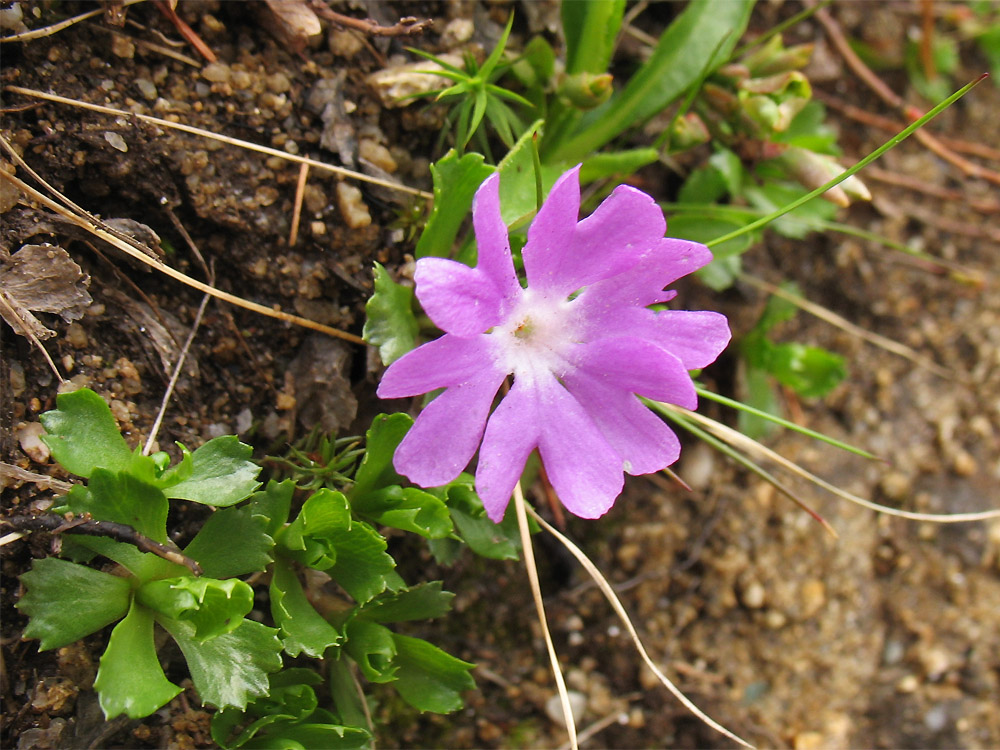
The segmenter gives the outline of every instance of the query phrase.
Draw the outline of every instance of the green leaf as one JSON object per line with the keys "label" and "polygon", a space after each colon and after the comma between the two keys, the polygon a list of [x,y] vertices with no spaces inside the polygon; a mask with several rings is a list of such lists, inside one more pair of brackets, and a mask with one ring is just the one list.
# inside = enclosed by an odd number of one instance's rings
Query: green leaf
{"label": "green leaf", "polygon": [[[744,380],[745,403],[757,409],[776,415],[780,415],[781,409],[776,397],[773,381],[766,371],[749,365],[745,369]],[[738,415],[738,428],[743,434],[752,439],[758,440],[768,436],[774,432],[777,425],[763,417],[742,410]]]}
{"label": "green leaf", "polygon": [[196,689],[203,702],[221,709],[230,706],[245,708],[249,699],[267,694],[269,686],[267,674],[281,668],[281,642],[277,636],[278,631],[253,621],[244,619],[234,631],[203,641],[196,640],[194,626],[187,622],[160,617],[156,620],[172,635],[184,654]]}
{"label": "green leaf", "polygon": [[307,498],[296,519],[277,535],[277,544],[285,550],[285,554],[307,566],[320,570],[325,570],[333,565],[337,558],[337,551],[331,540],[332,533],[349,529],[352,523],[348,501],[342,493],[324,488]]}
{"label": "green leaf", "polygon": [[356,726],[367,726],[366,712],[367,708],[362,702],[364,697],[360,696],[355,683],[356,679],[349,659],[327,660],[329,679],[329,690],[336,712],[345,724]]}
{"label": "green leaf", "polygon": [[[505,224],[512,226],[520,226],[533,217],[537,209],[536,190],[536,179],[533,152],[533,139],[544,123],[544,120],[537,120],[529,126],[521,137],[499,164],[500,178],[499,192],[502,218]],[[543,165],[541,172],[543,193],[547,193],[564,170],[564,165]]]}
{"label": "green leaf", "polygon": [[362,521],[355,521],[348,530],[334,531],[327,536],[337,552],[336,564],[325,571],[352,596],[360,605],[389,588],[397,588],[402,584],[395,570],[395,560],[386,553],[387,544],[384,538],[372,527]]}
{"label": "green leaf", "polygon": [[113,630],[107,648],[102,656],[94,686],[99,695],[99,702],[107,720],[124,713],[132,719],[146,717],[164,705],[181,692],[181,688],[168,681],[157,658],[153,635],[153,618],[148,610],[133,601],[128,614]]}
{"label": "green leaf", "polygon": [[[754,234],[745,234],[714,247],[712,251],[714,258],[708,265],[696,271],[696,275],[708,286],[717,291],[728,288],[740,273],[740,255],[751,246],[755,238]],[[684,213],[670,217],[668,223],[668,236],[675,237],[704,243],[728,233],[744,225],[727,219]]]}
{"label": "green leaf", "polygon": [[704,70],[714,61],[722,62],[728,58],[746,27],[754,3],[747,0],[701,0],[689,4],[662,35],[650,59],[633,75],[620,93],[584,118],[582,128],[568,140],[563,140],[545,161],[552,163],[577,161],[598,150],[612,139],[630,127],[640,124],[668,106],[700,79]]}
{"label": "green leaf", "polygon": [[[659,157],[658,149],[651,147],[645,147],[621,151],[598,153],[584,160],[580,172],[580,181],[582,186],[596,181],[613,177],[617,175],[631,175],[642,167],[657,161]],[[546,169],[543,164],[543,176]]]}
{"label": "green leaf", "polygon": [[430,166],[433,179],[434,206],[426,226],[416,246],[415,258],[431,256],[449,257],[459,230],[470,210],[475,192],[486,178],[495,171],[494,167],[485,164],[482,154],[468,153],[460,158],[455,150],[451,150],[441,159]]}
{"label": "green leaf", "polygon": [[377,489],[390,485],[397,485],[405,480],[393,468],[392,460],[395,450],[414,422],[407,414],[397,413],[395,414],[380,414],[374,418],[370,427],[366,433],[366,448],[364,457],[356,473],[354,485],[348,492],[352,505],[365,495]]}
{"label": "green leaf", "polygon": [[346,627],[347,639],[345,649],[354,660],[367,680],[377,683],[387,683],[396,680],[397,665],[392,664],[397,652],[393,634],[387,627],[374,622],[356,619],[349,622]]}
{"label": "green leaf", "polygon": [[268,518],[255,513],[256,507],[248,504],[237,508],[226,508],[213,513],[185,549],[185,554],[198,562],[206,576],[220,579],[243,575],[264,570],[271,560],[274,541],[266,532]]}
{"label": "green leaf", "polygon": [[[190,478],[193,472],[193,461],[191,452],[182,443],[177,443],[178,448],[182,451],[182,458],[180,462],[174,466],[167,468],[153,481],[157,486],[162,489],[178,484]],[[168,463],[170,457],[165,453],[160,453],[153,456],[162,455]]]}
{"label": "green leaf", "polygon": [[248,505],[253,516],[262,518],[266,520],[265,532],[273,538],[288,521],[291,505],[291,501],[295,488],[294,480],[288,479],[279,483],[273,480],[269,480],[265,489],[254,493]]}
{"label": "green leaf", "polygon": [[[838,207],[827,201],[814,199],[785,214],[773,222],[771,226],[782,235],[794,239],[801,239],[813,232],[820,232],[826,229],[825,223],[836,216]],[[788,204],[809,192],[806,188],[798,185],[782,184],[770,181],[759,187],[753,186],[745,189],[743,194],[751,205],[765,212],[770,212]]]}
{"label": "green leaf", "polygon": [[473,552],[481,556],[492,559],[518,559],[521,547],[515,514],[507,514],[501,523],[497,524],[489,519],[481,501],[471,485],[455,482],[448,489],[448,505],[459,534]]}
{"label": "green leaf", "polygon": [[388,365],[415,347],[418,325],[413,312],[413,289],[395,283],[382,265],[374,262],[374,293],[366,303],[366,320],[363,330],[363,337],[366,342],[379,348],[380,357],[384,365]]}
{"label": "green leaf", "polygon": [[130,526],[140,533],[160,543],[167,542],[166,527],[168,501],[161,490],[124,472],[116,474],[102,468],[93,468],[88,486],[77,485],[64,497],[64,506],[74,513],[80,515],[88,513],[98,520],[116,522]]}
{"label": "green leaf", "polygon": [[392,485],[364,495],[354,502],[352,506],[356,513],[366,516],[378,524],[416,533],[429,539],[437,539],[449,536],[453,530],[452,518],[445,504],[436,496],[423,490],[413,487],[404,488],[397,485]]}
{"label": "green leaf", "polygon": [[154,611],[174,620],[180,620],[191,624],[195,630],[192,638],[201,641],[229,633],[236,629],[253,605],[254,592],[249,585],[237,579],[230,579],[223,581],[205,577],[188,576],[156,580],[145,583],[136,592],[137,601]]}
{"label": "green leaf", "polygon": [[561,17],[566,43],[566,74],[572,74],[583,72],[602,73],[607,70],[622,21],[625,4],[624,0],[589,0],[585,2],[561,2]]}
{"label": "green leaf", "polygon": [[475,665],[462,661],[421,639],[394,634],[397,654],[393,664],[398,667],[397,680],[394,685],[402,698],[409,704],[421,711],[430,711],[436,713],[447,713],[460,709],[463,705],[460,692],[473,689],[475,684],[469,672]]}
{"label": "green leaf", "polygon": [[107,557],[125,568],[141,581],[186,574],[190,572],[187,568],[164,559],[152,553],[143,553],[132,545],[106,538],[67,534],[64,543],[64,553],[75,555],[75,559],[84,559],[80,553],[81,549],[89,551],[89,557],[93,558],[93,553]]}
{"label": "green leaf", "polygon": [[189,478],[164,490],[167,497],[187,500],[217,507],[231,506],[250,496],[261,484],[255,480],[261,468],[249,460],[253,448],[240,442],[237,437],[231,435],[213,438],[192,453],[192,471]]}
{"label": "green leaf", "polygon": [[96,466],[115,472],[126,471],[132,459],[132,452],[118,430],[117,424],[108,406],[100,396],[91,390],[85,388],[57,396],[57,409],[40,415],[40,420],[47,432],[42,438],[51,451],[54,458],[71,473],[83,477],[89,477]]}
{"label": "green leaf", "polygon": [[293,658],[303,652],[312,657],[321,658],[328,648],[342,644],[343,635],[323,618],[306,598],[300,581],[290,563],[280,558],[275,561],[270,589],[271,611],[275,622],[280,628],[285,651]]}
{"label": "green leaf", "polygon": [[40,640],[39,651],[60,647],[76,641],[125,616],[129,608],[131,593],[129,580],[55,558],[43,558],[33,562],[32,569],[19,578],[28,590],[15,606],[31,618],[24,632],[24,638],[36,638]]}
{"label": "green leaf", "polygon": [[846,367],[843,357],[819,347],[791,342],[773,346],[767,358],[767,369],[778,381],[794,390],[802,396],[808,398],[818,398],[826,395],[846,377]]}
{"label": "green leaf", "polygon": [[385,594],[361,608],[358,617],[384,623],[431,619],[442,616],[450,610],[451,603],[455,595],[450,592],[442,591],[442,581],[433,581],[420,584],[398,591]]}

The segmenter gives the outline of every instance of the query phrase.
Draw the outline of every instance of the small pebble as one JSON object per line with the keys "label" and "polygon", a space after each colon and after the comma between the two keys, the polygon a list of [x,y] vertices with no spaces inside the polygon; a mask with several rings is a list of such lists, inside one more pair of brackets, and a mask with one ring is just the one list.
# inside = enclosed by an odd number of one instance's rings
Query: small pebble
{"label": "small pebble", "polygon": [[954,456],[952,460],[952,469],[957,476],[964,477],[974,476],[978,471],[978,466],[976,460],[971,454],[964,450],[960,449]]}
{"label": "small pebble", "polygon": [[104,135],[105,140],[115,149],[123,153],[128,153],[128,147],[126,142],[120,134],[112,131],[106,131]]}
{"label": "small pebble", "polygon": [[68,327],[66,333],[66,340],[73,348],[80,349],[84,348],[89,345],[89,341],[86,332],[83,326],[78,323],[71,323]]}
{"label": "small pebble", "polygon": [[16,436],[23,452],[36,463],[42,464],[47,463],[51,454],[47,445],[42,441],[40,436],[46,433],[44,428],[39,422],[31,422],[23,425],[16,430]]}
{"label": "small pebble", "polygon": [[216,83],[220,83],[229,82],[231,75],[231,69],[224,63],[215,62],[211,63],[204,67],[201,73],[202,77],[211,82]]}
{"label": "small pebble", "polygon": [[157,88],[153,82],[147,79],[140,78],[135,80],[135,84],[144,98],[150,101],[154,101],[158,96]]}
{"label": "small pebble", "polygon": [[[567,693],[571,712],[575,722],[579,722],[583,717],[586,708],[587,700],[584,694],[575,690],[569,690]],[[546,714],[556,723],[561,726],[566,726],[561,700],[559,695],[555,694],[546,701],[545,708]]]}
{"label": "small pebble", "polygon": [[386,147],[371,139],[364,138],[359,141],[358,148],[358,153],[359,157],[390,173],[394,173],[398,167],[390,152]]}
{"label": "small pebble", "polygon": [[337,186],[337,199],[340,212],[347,226],[352,229],[357,229],[369,226],[372,221],[369,211],[363,200],[361,191],[357,187],[341,181]]}

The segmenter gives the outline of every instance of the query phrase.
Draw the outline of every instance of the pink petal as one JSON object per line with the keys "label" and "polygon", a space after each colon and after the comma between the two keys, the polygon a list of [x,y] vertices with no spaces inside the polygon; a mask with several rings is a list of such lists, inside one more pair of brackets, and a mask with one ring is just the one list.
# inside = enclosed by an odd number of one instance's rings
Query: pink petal
{"label": "pink petal", "polygon": [[490,417],[483,437],[476,474],[476,490],[483,503],[489,518],[497,524],[502,520],[513,490],[523,471],[526,460],[537,444],[540,424],[535,393],[526,379],[516,380],[511,389]]}
{"label": "pink petal", "polygon": [[[634,188],[622,184],[593,213],[567,232],[568,216],[579,208],[579,186],[572,182],[575,191],[570,194],[568,178],[579,179],[573,169],[560,178],[560,194],[554,188],[531,228],[524,251],[526,269],[530,286],[557,296],[566,295],[587,285],[622,273],[630,269],[662,240],[666,225],[662,211],[650,196]],[[558,221],[542,215],[550,201],[556,201],[552,216],[558,216]],[[533,233],[539,219],[543,219],[542,228]]]}
{"label": "pink petal", "polygon": [[467,337],[482,333],[502,321],[503,297],[490,277],[482,271],[451,260],[431,257],[419,259],[414,276],[417,297],[425,311],[437,326],[448,333],[458,336]]}
{"label": "pink petal", "polygon": [[420,395],[443,387],[456,385],[474,379],[491,366],[493,344],[488,336],[483,335],[472,338],[461,338],[448,334],[429,342],[409,352],[391,364],[385,372],[377,390],[377,396],[386,399]]}
{"label": "pink petal", "polygon": [[439,486],[454,480],[471,460],[479,444],[494,397],[505,377],[505,373],[487,370],[475,379],[450,387],[424,408],[407,434],[396,449],[393,462],[396,470],[416,484],[425,487]]}
{"label": "pink petal", "polygon": [[559,177],[528,229],[527,241],[522,253],[526,273],[530,287],[543,292],[558,283],[560,270],[567,247],[572,241],[579,215],[580,201],[579,164]]}
{"label": "pink petal", "polygon": [[687,370],[702,368],[712,363],[727,346],[732,336],[725,315],[708,311],[656,311],[632,307],[598,308],[583,299],[582,295],[578,300],[581,304],[584,336],[588,338],[628,336],[646,340],[675,355]]}
{"label": "pink petal", "polygon": [[598,518],[608,511],[621,492],[624,481],[621,456],[611,447],[597,426],[578,401],[554,378],[538,381],[536,385],[536,394],[541,430],[539,441],[539,451],[549,479],[559,499],[570,512],[582,518]]}
{"label": "pink petal", "polygon": [[712,259],[712,255],[706,246],[692,242],[670,238],[661,238],[633,267],[617,275],[594,283],[581,294],[581,301],[597,310],[612,309],[617,306],[628,305],[643,307],[671,299],[676,293],[663,291],[664,287],[705,265]]}
{"label": "pink petal", "polygon": [[574,350],[574,361],[580,374],[605,385],[660,401],[665,401],[693,409],[697,406],[697,397],[690,375],[678,357],[653,343],[633,336],[603,337],[579,346]]}
{"label": "pink petal", "polygon": [[512,261],[507,228],[502,218],[499,197],[499,173],[493,173],[478,189],[473,202],[473,218],[478,254],[478,262],[476,268],[487,275],[501,295],[507,297],[514,295],[520,288]]}
{"label": "pink petal", "polygon": [[648,331],[648,338],[672,353],[680,359],[686,369],[690,370],[703,368],[715,361],[731,340],[731,333],[727,318],[719,313],[708,311],[665,310],[654,314],[652,329]]}
{"label": "pink petal", "polygon": [[656,472],[675,462],[680,454],[680,442],[672,430],[646,407],[632,394],[604,384],[582,373],[575,373],[565,378],[567,388],[585,408],[610,445],[623,460],[623,468],[628,474],[636,475]]}

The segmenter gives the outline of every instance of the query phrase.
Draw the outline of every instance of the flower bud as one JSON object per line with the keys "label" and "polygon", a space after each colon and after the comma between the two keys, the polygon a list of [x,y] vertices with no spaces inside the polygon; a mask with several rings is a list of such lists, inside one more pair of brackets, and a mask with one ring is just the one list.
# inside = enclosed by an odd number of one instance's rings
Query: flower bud
{"label": "flower bud", "polygon": [[613,76],[608,73],[596,74],[587,72],[564,76],[557,86],[557,94],[566,99],[577,108],[587,110],[598,106],[608,100],[613,90]]}

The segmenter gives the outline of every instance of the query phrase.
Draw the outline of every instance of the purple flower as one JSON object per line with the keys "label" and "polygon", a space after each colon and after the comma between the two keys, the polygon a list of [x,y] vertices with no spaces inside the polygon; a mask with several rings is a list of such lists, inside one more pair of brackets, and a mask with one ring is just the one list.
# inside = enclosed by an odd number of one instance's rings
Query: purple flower
{"label": "purple flower", "polygon": [[[476,489],[491,520],[500,522],[530,452],[537,448],[554,489],[569,511],[584,518],[598,518],[611,507],[623,488],[623,471],[633,475],[657,472],[677,460],[681,447],[674,433],[639,401],[636,394],[694,409],[697,397],[688,371],[711,364],[731,339],[726,317],[715,312],[655,311],[646,308],[676,296],[663,287],[710,262],[712,255],[703,244],[664,237],[666,226],[662,211],[648,194],[621,185],[587,218],[579,222],[580,192],[577,166],[560,176],[530,227],[522,256],[529,286],[522,288],[515,274],[506,227],[500,213],[497,173],[480,186],[472,208],[479,260],[475,269],[444,258],[421,258],[415,271],[416,295],[429,316],[446,334],[406,354],[387,369],[377,391],[381,398],[397,398],[446,389],[424,409],[393,455],[396,469],[419,486],[438,486],[456,479],[479,448]],[[510,374],[514,383],[491,415],[495,395]]]}

